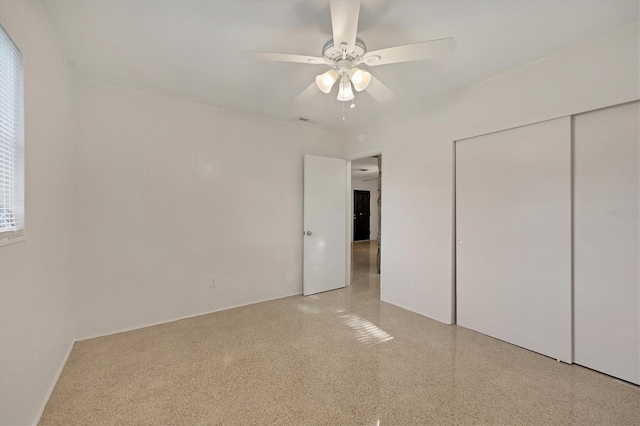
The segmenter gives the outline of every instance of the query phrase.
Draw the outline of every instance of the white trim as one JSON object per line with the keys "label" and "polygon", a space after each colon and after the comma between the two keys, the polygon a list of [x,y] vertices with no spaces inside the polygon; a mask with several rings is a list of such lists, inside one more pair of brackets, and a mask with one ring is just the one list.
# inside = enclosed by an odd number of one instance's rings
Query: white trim
{"label": "white trim", "polygon": [[345,277],[345,287],[350,286],[352,277],[351,274],[351,259],[352,255],[351,251],[352,227],[352,214],[353,216],[352,205],[353,202],[351,198],[352,188],[351,161],[347,159],[346,175],[347,173],[346,183],[347,181],[346,190],[346,196],[347,200],[346,204],[347,208],[346,217],[346,239],[347,243],[346,248],[346,253],[345,260],[346,258]]}
{"label": "white trim", "polygon": [[[347,265],[347,285],[351,285],[352,276],[351,275],[351,267],[352,255],[351,251],[352,247],[352,243],[357,243],[353,239],[353,199],[351,181],[352,181],[351,170],[351,161],[359,160],[364,158],[383,155],[381,147],[376,147],[354,154],[345,156],[348,162],[347,167],[348,178],[347,181],[347,195],[348,199],[347,206],[347,243],[346,241],[347,253],[346,259]],[[378,213],[381,219],[379,232],[381,233],[382,213],[382,207],[381,205]],[[370,240],[361,240],[366,242],[373,241],[377,241],[377,236],[376,239]],[[380,274],[380,282],[382,282],[382,271]]]}
{"label": "white trim", "polygon": [[380,301],[390,304],[407,311],[428,319],[447,325],[458,325],[450,321],[451,319],[447,321],[440,319],[434,316],[428,315],[424,313],[416,311],[414,308],[410,308],[403,304],[398,302],[385,299],[381,297]]}
{"label": "white trim", "polygon": [[456,153],[456,141],[452,141],[452,228],[451,251],[451,311],[450,324],[457,324],[457,212],[456,207],[457,196]]}
{"label": "white trim", "polygon": [[344,159],[351,160],[351,161],[375,156],[382,155],[382,149],[379,145],[375,147],[369,148],[352,154],[346,155]]}
{"label": "white trim", "polygon": [[16,235],[18,236],[3,238],[5,239],[0,239],[0,247],[6,246],[15,243],[25,241],[29,238],[25,235]]}
{"label": "white trim", "polygon": [[452,135],[451,140],[457,141],[512,129],[555,119],[576,115],[614,106],[620,105],[639,100],[638,95],[632,94],[604,104],[598,100],[592,100],[590,99],[577,101],[570,104],[537,111],[522,117],[499,120],[469,129],[463,129]]}
{"label": "white trim", "polygon": [[154,322],[149,322],[142,324],[128,326],[124,326],[124,328],[108,330],[104,329],[93,334],[87,334],[86,336],[77,338],[72,340],[49,388],[31,425],[37,425],[41,418],[63,370],[73,349],[74,344],[81,341],[131,331],[181,320],[241,307],[289,297],[301,295],[301,292],[284,295],[272,297],[260,300],[237,304],[235,305],[193,314],[189,314],[169,319],[161,319]]}
{"label": "white trim", "polygon": [[268,296],[262,299],[246,301],[247,297],[236,301],[231,301],[230,305],[214,308],[210,308],[191,309],[192,313],[173,314],[162,314],[149,318],[125,322],[112,326],[90,329],[82,331],[76,337],[76,342],[140,329],[205,315],[246,306],[284,298],[301,295],[302,291],[283,295],[272,296]]}
{"label": "white trim", "polygon": [[31,424],[36,425],[39,423],[42,416],[55,387],[72,351],[75,342],[76,341],[72,340],[61,363],[51,384],[49,388],[33,421]]}

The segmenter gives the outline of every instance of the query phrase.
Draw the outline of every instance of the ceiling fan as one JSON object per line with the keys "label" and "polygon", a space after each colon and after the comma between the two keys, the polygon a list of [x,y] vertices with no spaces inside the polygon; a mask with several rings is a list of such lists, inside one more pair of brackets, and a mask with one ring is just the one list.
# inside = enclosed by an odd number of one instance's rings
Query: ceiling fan
{"label": "ceiling fan", "polygon": [[339,81],[338,100],[343,102],[352,101],[354,97],[353,89],[359,92],[365,90],[379,102],[387,102],[395,96],[386,86],[367,71],[358,67],[358,65],[376,66],[404,62],[433,59],[451,54],[457,46],[453,37],[399,46],[372,51],[368,51],[364,42],[356,36],[360,9],[360,0],[330,0],[330,4],[333,38],[326,42],[323,48],[321,57],[292,54],[249,51],[242,52],[241,56],[247,59],[262,61],[288,62],[330,66],[329,70],[317,76],[314,82],[296,98],[297,102],[309,101],[318,91],[329,94],[335,83]]}

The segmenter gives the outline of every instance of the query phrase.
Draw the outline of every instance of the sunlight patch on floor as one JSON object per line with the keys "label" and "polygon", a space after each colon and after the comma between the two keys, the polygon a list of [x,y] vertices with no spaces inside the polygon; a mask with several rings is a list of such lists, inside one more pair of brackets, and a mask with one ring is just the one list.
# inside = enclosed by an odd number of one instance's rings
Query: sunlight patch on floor
{"label": "sunlight patch on floor", "polygon": [[393,337],[377,326],[369,321],[354,314],[351,314],[342,316],[344,325],[345,324],[354,330],[357,341],[367,344],[371,343],[376,344],[380,344],[393,339]]}

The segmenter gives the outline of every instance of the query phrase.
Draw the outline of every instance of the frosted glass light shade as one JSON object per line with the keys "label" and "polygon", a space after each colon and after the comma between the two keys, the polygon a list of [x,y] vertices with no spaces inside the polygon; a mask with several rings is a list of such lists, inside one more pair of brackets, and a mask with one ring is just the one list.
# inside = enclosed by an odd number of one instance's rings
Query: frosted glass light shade
{"label": "frosted glass light shade", "polygon": [[345,75],[341,80],[339,88],[339,92],[337,98],[340,101],[346,102],[354,99],[354,95],[349,78]]}
{"label": "frosted glass light shade", "polygon": [[349,78],[353,84],[356,91],[361,91],[365,89],[369,84],[371,80],[371,74],[368,72],[355,67],[349,71]]}
{"label": "frosted glass light shade", "polygon": [[320,90],[324,93],[329,93],[332,87],[338,78],[338,72],[332,69],[316,77],[316,84]]}
{"label": "frosted glass light shade", "polygon": [[362,71],[356,68],[355,68],[351,70],[350,74],[350,78],[353,84],[360,84],[364,80],[364,76]]}

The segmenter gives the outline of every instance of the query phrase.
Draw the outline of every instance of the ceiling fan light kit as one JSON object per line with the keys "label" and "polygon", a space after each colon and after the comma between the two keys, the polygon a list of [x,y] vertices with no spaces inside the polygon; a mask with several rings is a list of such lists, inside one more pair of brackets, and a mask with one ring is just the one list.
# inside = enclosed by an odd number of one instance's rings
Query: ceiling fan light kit
{"label": "ceiling fan light kit", "polygon": [[331,90],[334,84],[337,80],[339,76],[337,70],[331,69],[323,74],[317,76],[315,81],[318,88],[324,93],[330,93]]}
{"label": "ceiling fan light kit", "polygon": [[388,102],[395,96],[386,86],[367,71],[356,67],[361,64],[376,66],[404,62],[433,59],[450,55],[456,48],[456,43],[453,37],[381,49],[369,52],[364,42],[356,36],[357,34],[360,6],[360,0],[345,1],[330,0],[330,4],[333,38],[325,43],[322,50],[322,57],[317,57],[291,54],[243,51],[242,56],[250,60],[289,62],[329,66],[331,69],[317,76],[314,82],[296,98],[297,103],[310,100],[319,91],[328,94],[337,81],[340,80],[337,100],[344,102],[352,101],[354,97],[353,88],[358,92],[366,90],[377,102]]}
{"label": "ceiling fan light kit", "polygon": [[352,89],[351,83],[347,75],[341,76],[341,80],[337,99],[340,101],[345,102],[353,100],[355,96]]}
{"label": "ceiling fan light kit", "polygon": [[359,92],[365,90],[371,82],[371,74],[368,72],[355,67],[353,67],[349,72],[349,77],[354,86],[355,90]]}
{"label": "ceiling fan light kit", "polygon": [[349,72],[349,76],[352,81],[354,84],[358,84],[362,83],[364,79],[363,75],[364,75],[362,71],[357,68],[353,67]]}

